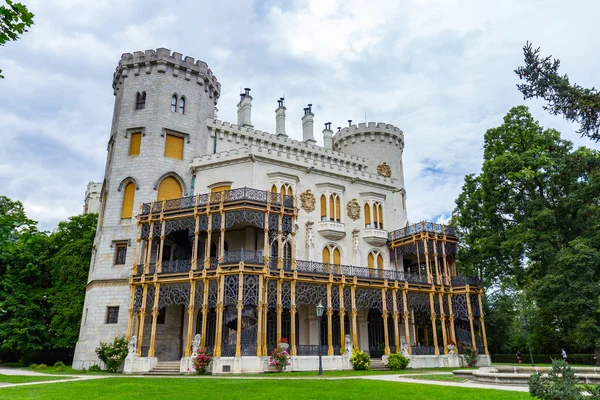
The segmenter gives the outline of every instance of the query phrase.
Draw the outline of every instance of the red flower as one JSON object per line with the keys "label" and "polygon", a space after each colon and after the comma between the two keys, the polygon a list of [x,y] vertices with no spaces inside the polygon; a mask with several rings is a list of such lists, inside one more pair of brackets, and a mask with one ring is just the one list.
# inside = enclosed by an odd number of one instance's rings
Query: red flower
{"label": "red flower", "polygon": [[287,338],[283,338],[283,336],[280,340],[281,343],[288,343],[288,339]]}

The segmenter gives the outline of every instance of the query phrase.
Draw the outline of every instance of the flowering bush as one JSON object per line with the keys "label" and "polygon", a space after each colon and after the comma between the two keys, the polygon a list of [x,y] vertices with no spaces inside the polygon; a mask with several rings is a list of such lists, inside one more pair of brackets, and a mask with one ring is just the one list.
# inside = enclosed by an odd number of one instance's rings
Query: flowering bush
{"label": "flowering bush", "polygon": [[400,354],[394,353],[389,355],[388,362],[387,366],[392,370],[402,370],[406,369],[410,361],[408,358]]}
{"label": "flowering bush", "polygon": [[464,348],[464,357],[465,361],[469,367],[473,367],[476,366],[479,358],[479,354],[477,349],[472,347],[471,345],[466,345]]}
{"label": "flowering bush", "polygon": [[124,361],[128,353],[128,343],[124,336],[116,337],[112,343],[108,342],[101,342],[99,347],[96,348],[96,353],[106,366],[107,370],[111,372],[117,372]]}
{"label": "flowering bush", "polygon": [[352,355],[350,359],[354,370],[370,370],[371,360],[369,354],[360,350],[356,348],[353,348]]}
{"label": "flowering bush", "polygon": [[288,339],[283,337],[280,339],[280,343],[288,343]]}
{"label": "flowering bush", "polygon": [[197,355],[192,358],[192,362],[197,374],[205,374],[213,358],[211,353],[207,352],[206,348],[198,349]]}
{"label": "flowering bush", "polygon": [[276,368],[277,372],[281,372],[287,368],[287,366],[291,364],[289,361],[290,357],[288,352],[277,346],[272,352],[269,361],[269,365]]}

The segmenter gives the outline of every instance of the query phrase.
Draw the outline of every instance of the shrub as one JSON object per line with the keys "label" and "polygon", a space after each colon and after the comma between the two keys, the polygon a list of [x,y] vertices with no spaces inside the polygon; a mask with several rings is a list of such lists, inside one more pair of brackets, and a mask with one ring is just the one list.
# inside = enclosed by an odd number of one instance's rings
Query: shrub
{"label": "shrub", "polygon": [[353,348],[352,353],[350,360],[353,366],[353,370],[371,370],[370,365],[371,363],[370,356],[366,353],[356,348]]}
{"label": "shrub", "polygon": [[65,364],[61,361],[57,361],[54,365],[54,367],[65,367]]}
{"label": "shrub", "polygon": [[571,400],[600,399],[600,387],[580,387],[576,386],[578,381],[573,370],[562,360],[556,360],[552,362],[552,370],[545,377],[540,373],[532,374],[529,380],[529,389],[531,396],[544,400]]}
{"label": "shrub", "polygon": [[212,361],[212,355],[209,351],[208,353],[205,348],[198,350],[198,351],[196,356],[192,358],[192,362],[197,374],[205,374],[209,366]]}
{"label": "shrub", "polygon": [[[596,365],[595,355],[590,353],[591,354],[568,354],[568,359],[570,364],[592,365]],[[491,357],[493,363],[515,363],[517,362],[515,354],[492,354]],[[533,354],[534,363],[545,363],[549,364],[552,363],[553,359],[557,359],[561,358],[559,353],[554,354]],[[528,351],[522,351],[522,360],[523,364],[530,364],[531,360]]]}
{"label": "shrub", "polygon": [[31,369],[37,369],[38,365],[39,364],[33,363],[28,367]]}
{"label": "shrub", "polygon": [[470,345],[466,345],[464,348],[464,357],[465,361],[469,367],[475,367],[477,364],[479,357],[478,350]]}
{"label": "shrub", "polygon": [[98,365],[93,365],[89,367],[88,371],[91,372],[98,372],[102,371],[101,367]]}
{"label": "shrub", "polygon": [[410,361],[409,359],[401,354],[395,353],[389,355],[388,362],[387,366],[392,370],[402,370],[406,369]]}
{"label": "shrub", "polygon": [[66,367],[64,366],[59,366],[55,368],[55,371],[58,372],[62,372],[66,371]]}
{"label": "shrub", "polygon": [[87,369],[85,367],[83,368],[78,372],[81,373],[87,373]]}
{"label": "shrub", "polygon": [[40,370],[46,369],[47,367],[47,365],[43,363],[39,364],[35,367],[35,369]]}
{"label": "shrub", "polygon": [[277,372],[281,372],[286,369],[289,364],[290,366],[289,357],[289,353],[278,345],[272,352],[269,361],[269,365],[276,368]]}
{"label": "shrub", "polygon": [[128,343],[124,336],[120,337],[116,337],[112,343],[108,342],[101,342],[99,347],[96,349],[96,353],[100,359],[104,362],[108,371],[116,373],[124,361],[128,353]]}

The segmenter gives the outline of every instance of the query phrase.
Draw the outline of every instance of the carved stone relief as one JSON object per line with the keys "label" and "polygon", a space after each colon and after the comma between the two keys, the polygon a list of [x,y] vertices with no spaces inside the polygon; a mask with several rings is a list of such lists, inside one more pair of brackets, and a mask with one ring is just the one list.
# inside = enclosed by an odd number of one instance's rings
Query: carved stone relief
{"label": "carved stone relief", "polygon": [[361,208],[357,200],[358,199],[351,199],[347,204],[347,216],[353,220],[358,220],[360,217],[360,210]]}
{"label": "carved stone relief", "polygon": [[308,213],[309,213],[315,210],[315,208],[316,200],[314,195],[310,189],[307,189],[307,190],[301,193],[300,196],[301,204],[301,208]]}
{"label": "carved stone relief", "polygon": [[377,166],[377,171],[378,175],[385,177],[391,177],[392,173],[391,168],[385,161]]}

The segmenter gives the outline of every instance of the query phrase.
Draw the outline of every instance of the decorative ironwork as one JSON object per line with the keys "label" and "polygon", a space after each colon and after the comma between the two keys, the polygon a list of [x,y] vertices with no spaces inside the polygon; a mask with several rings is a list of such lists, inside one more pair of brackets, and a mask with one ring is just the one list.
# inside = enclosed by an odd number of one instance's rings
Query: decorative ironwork
{"label": "decorative ironwork", "polygon": [[191,270],[191,260],[187,259],[183,260],[178,260],[166,261],[162,262],[161,273],[170,273],[187,272]]}
{"label": "decorative ironwork", "polygon": [[344,307],[346,311],[347,312],[352,311],[352,303],[351,288],[346,286],[343,291],[344,299]]}
{"label": "decorative ironwork", "polygon": [[386,308],[389,313],[392,313],[394,309],[393,306],[393,300],[394,296],[393,295],[393,291],[388,289],[386,292]]}
{"label": "decorative ironwork", "polygon": [[264,259],[262,250],[250,250],[241,249],[237,250],[224,251],[223,264],[227,264],[243,262],[249,264],[258,264],[263,265]]}
{"label": "decorative ironwork", "polygon": [[407,237],[417,233],[426,232],[440,234],[444,234],[452,237],[456,237],[456,230],[454,227],[430,222],[421,222],[390,232],[388,235],[389,240],[397,239]]}
{"label": "decorative ironwork", "polygon": [[228,275],[223,279],[225,279],[224,288],[224,306],[231,305],[237,305],[238,297],[238,285],[239,279],[238,275]]}
{"label": "decorative ironwork", "polygon": [[162,284],[160,288],[158,308],[161,309],[161,308],[173,305],[182,305],[187,307],[189,305],[190,291],[190,285],[187,283],[177,283],[175,284]]}
{"label": "decorative ironwork", "polygon": [[327,291],[325,285],[313,284],[306,283],[302,282],[298,282],[295,289],[296,299],[296,306],[307,305],[315,305],[321,302],[326,304],[327,300]]}
{"label": "decorative ironwork", "polygon": [[218,299],[218,282],[215,280],[210,280],[208,286],[208,308],[212,308],[216,307]]}
{"label": "decorative ironwork", "polygon": [[195,284],[196,285],[195,290],[194,306],[197,308],[201,307],[204,303],[204,282],[202,281],[196,281]]}
{"label": "decorative ironwork", "polygon": [[146,304],[145,308],[148,313],[150,309],[151,310],[152,310],[154,303],[155,289],[154,285],[148,285],[146,299]]}
{"label": "decorative ironwork", "polygon": [[[296,354],[299,356],[305,356],[318,355],[319,353],[319,345],[297,345],[296,348]],[[321,345],[321,354],[327,354],[328,350],[328,346],[326,345]]]}
{"label": "decorative ironwork", "polygon": [[481,286],[481,281],[478,277],[474,276],[453,276],[455,277],[451,277],[451,282],[452,286],[464,286],[468,285],[475,286]]}
{"label": "decorative ironwork", "polygon": [[149,237],[150,231],[150,224],[142,224],[141,227],[141,232],[140,236],[142,239],[146,239]]}
{"label": "decorative ironwork", "polygon": [[[404,312],[403,292],[401,290],[397,290],[396,295],[396,300],[397,308],[398,312],[402,315]],[[389,310],[389,305],[388,308]]]}
{"label": "decorative ironwork", "polygon": [[276,308],[277,304],[277,282],[273,280],[269,280],[268,282],[267,299],[268,308]]}
{"label": "decorative ironwork", "polygon": [[[431,346],[416,346],[412,345],[411,350],[413,355],[434,355],[435,353],[435,347]],[[442,351],[441,355],[442,353],[443,355],[443,349]]]}
{"label": "decorative ironwork", "polygon": [[282,218],[282,231],[285,233],[291,233],[292,229],[292,217],[287,215],[283,215]]}
{"label": "decorative ironwork", "polygon": [[291,285],[289,281],[283,281],[281,291],[282,289],[281,297],[282,307],[287,309],[291,308]]}
{"label": "decorative ironwork", "polygon": [[279,216],[278,214],[270,213],[268,217],[268,219],[269,229],[272,230],[278,231],[279,227]]}
{"label": "decorative ironwork", "polygon": [[332,310],[335,311],[339,311],[340,309],[339,288],[338,286],[332,286],[331,291],[331,302]]}
{"label": "decorative ironwork", "polygon": [[408,311],[418,311],[426,313],[431,315],[430,297],[428,293],[416,292],[407,292],[407,305]]}
{"label": "decorative ironwork", "polygon": [[221,215],[217,213],[213,214],[212,215],[212,230],[220,229],[221,227]]}
{"label": "decorative ironwork", "polygon": [[180,218],[176,219],[170,219],[165,221],[165,236],[175,231],[183,230],[187,230],[191,232],[195,231],[195,218]]}
{"label": "decorative ironwork", "polygon": [[376,309],[381,312],[383,311],[381,291],[380,289],[361,288],[357,288],[355,292],[355,301],[357,309],[363,308],[372,309]]}
{"label": "decorative ironwork", "polygon": [[159,238],[161,237],[161,233],[162,227],[160,222],[155,222],[153,226],[153,238]]}
{"label": "decorative ironwork", "polygon": [[474,294],[470,294],[470,302],[472,315],[475,317],[479,317],[480,316],[479,299],[478,295]]}
{"label": "decorative ironwork", "polygon": [[243,305],[251,305],[258,306],[258,297],[259,279],[259,275],[244,275],[243,288]]}
{"label": "decorative ironwork", "polygon": [[135,312],[139,312],[141,308],[143,299],[143,289],[140,285],[135,287],[134,298],[134,304],[133,309]]}
{"label": "decorative ironwork", "polygon": [[204,232],[208,231],[208,216],[206,215],[201,215],[200,217],[199,215],[199,220],[198,229],[200,232]]}
{"label": "decorative ironwork", "polygon": [[225,227],[228,228],[236,224],[244,222],[249,223],[255,226],[260,228],[264,228],[264,213],[259,211],[251,210],[237,210],[233,211],[225,212]]}
{"label": "decorative ironwork", "polygon": [[452,305],[454,317],[456,319],[460,318],[461,319],[468,319],[468,309],[466,301],[466,296],[463,294],[457,294],[452,297]]}

